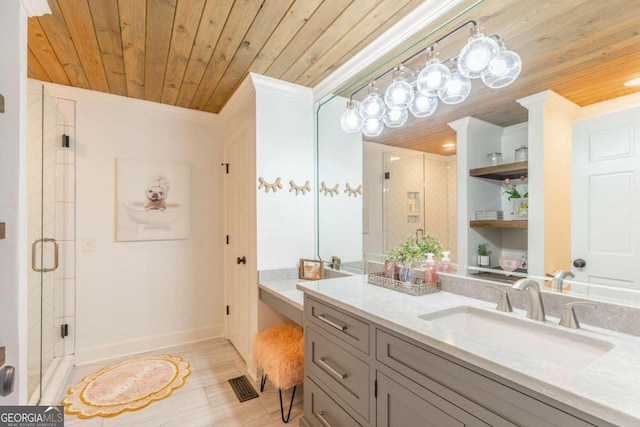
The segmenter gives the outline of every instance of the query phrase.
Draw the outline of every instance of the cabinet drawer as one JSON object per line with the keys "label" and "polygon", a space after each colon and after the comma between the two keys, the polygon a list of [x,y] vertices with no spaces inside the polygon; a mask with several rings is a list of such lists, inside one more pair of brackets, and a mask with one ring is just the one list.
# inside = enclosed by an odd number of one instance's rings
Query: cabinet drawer
{"label": "cabinet drawer", "polygon": [[312,327],[307,327],[305,331],[305,369],[316,377],[349,406],[362,416],[365,420],[369,420],[369,404],[370,388],[369,365],[360,359],[333,342]]}
{"label": "cabinet drawer", "polygon": [[365,322],[337,309],[327,305],[305,295],[305,314],[309,322],[315,325],[365,353],[369,355],[369,325]]}
{"label": "cabinet drawer", "polygon": [[376,359],[392,369],[493,426],[559,426],[566,427],[596,425],[611,425],[606,423],[602,424],[597,420],[588,422],[542,401],[487,377],[450,360],[446,359],[423,347],[406,341],[378,329],[376,333]]}
{"label": "cabinet drawer", "polygon": [[355,421],[343,408],[330,397],[308,376],[305,379],[304,390],[305,394],[304,398],[305,414],[306,421],[312,426],[317,427],[360,427],[360,424]]}
{"label": "cabinet drawer", "polygon": [[376,403],[377,427],[407,426],[436,427],[490,427],[484,423],[450,403],[407,379],[404,379],[404,386],[388,377],[381,372],[377,372],[378,390],[378,397]]}

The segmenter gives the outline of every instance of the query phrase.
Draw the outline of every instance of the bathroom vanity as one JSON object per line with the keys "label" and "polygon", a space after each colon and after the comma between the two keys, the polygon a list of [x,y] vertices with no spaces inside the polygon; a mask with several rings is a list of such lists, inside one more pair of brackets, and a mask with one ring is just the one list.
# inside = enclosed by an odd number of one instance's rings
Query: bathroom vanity
{"label": "bathroom vanity", "polygon": [[545,323],[526,319],[524,311],[501,313],[495,310],[496,304],[445,292],[416,297],[370,285],[364,275],[345,278],[299,283],[296,288],[304,292],[305,366],[304,426],[403,426],[407,425],[532,426],[609,426],[640,425],[640,338],[587,325],[577,331],[558,326],[558,319],[549,317]]}

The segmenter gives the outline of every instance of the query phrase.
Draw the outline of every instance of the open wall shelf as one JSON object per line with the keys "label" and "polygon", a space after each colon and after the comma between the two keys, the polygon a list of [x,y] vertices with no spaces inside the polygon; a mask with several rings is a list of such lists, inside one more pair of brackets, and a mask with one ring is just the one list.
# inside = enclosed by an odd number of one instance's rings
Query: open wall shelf
{"label": "open wall shelf", "polygon": [[528,172],[528,161],[521,162],[518,162],[498,165],[494,166],[478,168],[469,170],[469,176],[497,180],[502,180],[507,178],[512,179],[516,179],[522,176],[527,176]]}
{"label": "open wall shelf", "polygon": [[528,220],[473,220],[469,222],[471,228],[501,228],[522,229],[526,229],[528,226]]}

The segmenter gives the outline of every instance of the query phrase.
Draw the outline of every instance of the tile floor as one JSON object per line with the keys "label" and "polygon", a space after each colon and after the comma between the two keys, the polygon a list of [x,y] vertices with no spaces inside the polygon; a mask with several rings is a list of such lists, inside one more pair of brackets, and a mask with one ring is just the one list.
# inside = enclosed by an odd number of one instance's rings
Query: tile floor
{"label": "tile floor", "polygon": [[[74,416],[65,415],[65,427],[96,427],[158,427],[162,426],[197,427],[256,426],[265,427],[290,425],[298,427],[303,411],[302,399],[303,391],[300,385],[297,390],[289,424],[282,424],[278,392],[269,382],[263,393],[259,392],[259,381],[251,383],[261,397],[239,403],[227,379],[247,374],[245,362],[227,339],[217,338],[206,341],[152,352],[148,354],[169,354],[181,356],[191,364],[192,374],[188,377],[185,385],[177,390],[168,398],[154,402],[144,409],[133,412],[126,412],[111,418],[94,417],[85,421]],[[78,382],[85,376],[111,363],[103,363],[76,367],[72,374],[67,388]],[[287,390],[283,394],[286,409],[290,401],[291,391]]]}

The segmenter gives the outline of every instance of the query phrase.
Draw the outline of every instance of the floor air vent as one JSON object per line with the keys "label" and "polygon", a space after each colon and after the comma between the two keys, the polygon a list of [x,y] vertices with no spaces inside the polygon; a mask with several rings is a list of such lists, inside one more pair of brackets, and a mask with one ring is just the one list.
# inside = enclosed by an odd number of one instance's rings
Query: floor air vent
{"label": "floor air vent", "polygon": [[246,376],[242,376],[234,378],[228,380],[239,401],[243,402],[260,396],[258,394],[251,384]]}

